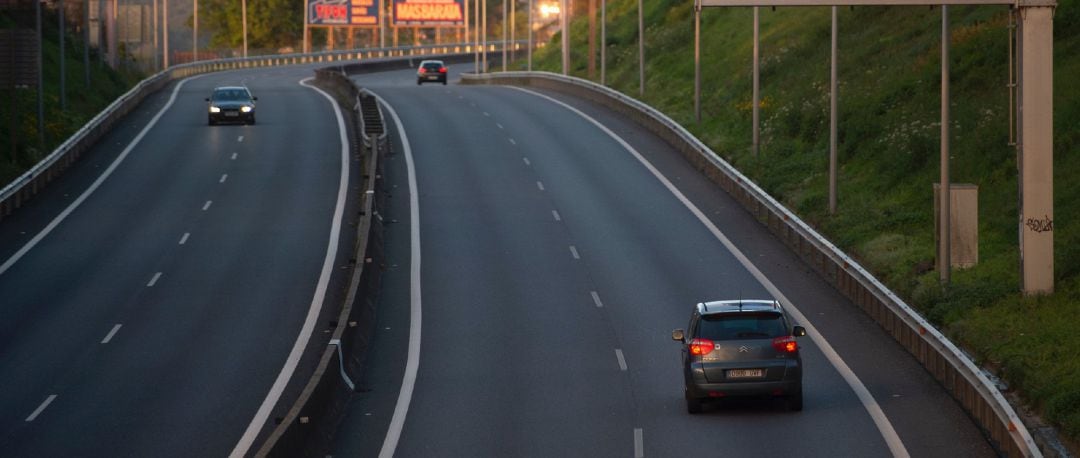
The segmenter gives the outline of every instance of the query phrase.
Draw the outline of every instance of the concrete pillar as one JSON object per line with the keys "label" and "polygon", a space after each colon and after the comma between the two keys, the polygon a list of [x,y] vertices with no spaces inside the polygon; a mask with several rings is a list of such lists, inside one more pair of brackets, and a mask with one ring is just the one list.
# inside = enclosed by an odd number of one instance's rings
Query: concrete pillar
{"label": "concrete pillar", "polygon": [[1020,219],[1019,223],[1020,239],[1022,291],[1026,294],[1050,294],[1054,289],[1053,246],[1053,35],[1053,16],[1055,8],[1052,4],[1044,6],[1021,6],[1019,39],[1020,53],[1020,88],[1019,117]]}

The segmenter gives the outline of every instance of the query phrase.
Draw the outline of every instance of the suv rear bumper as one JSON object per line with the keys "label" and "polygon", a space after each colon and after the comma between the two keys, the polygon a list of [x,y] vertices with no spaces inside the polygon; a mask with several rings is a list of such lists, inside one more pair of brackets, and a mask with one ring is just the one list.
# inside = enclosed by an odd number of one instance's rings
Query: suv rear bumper
{"label": "suv rear bumper", "polygon": [[687,384],[687,396],[693,398],[715,398],[738,397],[783,396],[795,395],[801,393],[802,389],[800,380],[784,380],[780,381],[724,383],[702,384]]}

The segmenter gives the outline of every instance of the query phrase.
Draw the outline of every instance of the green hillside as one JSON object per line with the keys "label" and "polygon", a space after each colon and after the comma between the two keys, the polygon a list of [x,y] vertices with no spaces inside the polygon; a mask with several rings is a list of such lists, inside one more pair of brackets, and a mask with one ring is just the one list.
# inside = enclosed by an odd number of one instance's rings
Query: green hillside
{"label": "green hillside", "polygon": [[[1078,214],[1080,159],[1075,155],[1080,137],[1080,86],[1072,82],[1080,72],[1080,15],[1075,0],[1061,0],[1055,16],[1055,237],[1056,295],[1026,298],[1019,294],[1018,201],[1016,150],[1008,144],[1008,11],[1006,7],[950,7],[951,45],[952,181],[979,185],[979,265],[954,272],[950,287],[941,288],[934,266],[933,184],[939,177],[941,8],[913,7],[841,8],[839,15],[839,165],[838,215],[828,216],[829,66],[830,8],[761,8],[761,155],[751,155],[752,10],[748,8],[706,8],[702,21],[702,123],[695,123],[693,108],[693,1],[645,1],[646,82],[643,100],[672,117],[852,255],[1001,376],[1065,435],[1080,439],[1080,357],[1066,345],[1080,324],[1080,232],[1072,223]],[[638,97],[636,0],[608,1],[607,84],[627,94]],[[587,77],[587,20],[580,9],[571,30],[573,76]],[[534,57],[534,69],[561,72],[559,36]]]}
{"label": "green hillside", "polygon": [[[36,88],[15,90],[16,148],[13,152],[11,126],[12,106],[10,89],[0,87],[0,189],[50,153],[92,118],[136,84],[144,76],[131,72],[116,72],[102,62],[100,56],[92,49],[90,56],[90,85],[87,85],[83,41],[80,34],[72,34],[73,28],[69,28],[65,40],[66,106],[62,106],[60,92],[60,53],[57,18],[54,10],[45,8],[42,21],[44,57],[43,63],[44,101],[44,145],[40,140],[41,136],[38,127],[38,102]],[[33,10],[25,14],[17,11],[5,10],[0,13],[0,29],[34,27]]]}

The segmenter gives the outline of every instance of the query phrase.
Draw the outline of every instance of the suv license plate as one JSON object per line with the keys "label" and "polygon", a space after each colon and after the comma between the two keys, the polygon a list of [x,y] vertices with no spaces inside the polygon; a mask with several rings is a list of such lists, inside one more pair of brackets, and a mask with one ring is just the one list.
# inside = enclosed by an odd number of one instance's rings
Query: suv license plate
{"label": "suv license plate", "polygon": [[763,369],[737,369],[733,370],[727,370],[727,378],[758,378],[763,377],[764,373]]}

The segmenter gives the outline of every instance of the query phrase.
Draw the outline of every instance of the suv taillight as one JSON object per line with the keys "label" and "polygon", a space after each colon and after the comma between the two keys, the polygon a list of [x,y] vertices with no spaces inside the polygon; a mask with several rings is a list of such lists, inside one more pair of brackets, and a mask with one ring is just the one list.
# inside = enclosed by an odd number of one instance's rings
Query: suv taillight
{"label": "suv taillight", "polygon": [[445,67],[441,67],[439,70],[440,73],[447,73],[447,68]]}
{"label": "suv taillight", "polygon": [[417,72],[421,74],[426,73],[426,69],[424,67],[420,67]]}
{"label": "suv taillight", "polygon": [[691,355],[698,356],[704,355],[709,353],[716,347],[713,341],[707,339],[695,338],[688,344],[689,351]]}
{"label": "suv taillight", "polygon": [[798,349],[798,345],[794,336],[784,336],[782,337],[773,338],[772,345],[775,350],[782,353],[795,353]]}

